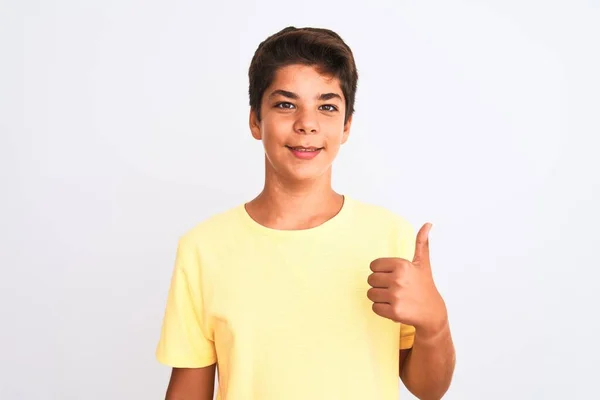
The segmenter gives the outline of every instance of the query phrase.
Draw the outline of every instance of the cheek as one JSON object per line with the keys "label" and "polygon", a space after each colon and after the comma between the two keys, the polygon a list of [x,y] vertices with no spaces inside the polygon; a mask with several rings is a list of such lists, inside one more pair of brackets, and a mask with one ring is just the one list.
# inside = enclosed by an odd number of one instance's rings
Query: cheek
{"label": "cheek", "polygon": [[333,132],[329,134],[328,134],[326,139],[328,143],[331,148],[335,147],[336,148],[341,146],[346,140],[343,129],[344,128],[340,129],[339,124],[335,124],[337,125],[329,127],[329,132]]}
{"label": "cheek", "polygon": [[275,142],[281,142],[287,135],[284,133],[287,132],[289,128],[288,128],[285,120],[279,119],[271,119],[263,121],[263,138],[265,141],[270,143]]}

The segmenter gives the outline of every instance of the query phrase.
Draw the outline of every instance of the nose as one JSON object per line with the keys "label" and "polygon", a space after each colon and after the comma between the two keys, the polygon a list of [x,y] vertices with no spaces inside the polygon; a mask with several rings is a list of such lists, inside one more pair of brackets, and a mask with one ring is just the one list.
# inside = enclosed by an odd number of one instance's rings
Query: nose
{"label": "nose", "polygon": [[320,130],[318,118],[315,112],[307,111],[306,110],[297,114],[298,116],[294,124],[294,129],[296,133],[301,134],[317,134]]}

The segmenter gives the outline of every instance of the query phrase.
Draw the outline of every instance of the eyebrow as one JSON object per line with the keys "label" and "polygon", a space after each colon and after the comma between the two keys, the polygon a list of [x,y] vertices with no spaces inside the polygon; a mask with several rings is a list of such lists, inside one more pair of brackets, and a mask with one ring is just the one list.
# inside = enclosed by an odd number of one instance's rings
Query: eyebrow
{"label": "eyebrow", "polygon": [[[270,98],[274,97],[278,95],[288,98],[296,100],[299,99],[299,95],[295,93],[288,91],[280,89],[274,91],[269,95],[269,99]],[[332,99],[337,99],[342,100],[342,98],[339,94],[335,93],[324,93],[319,96],[318,99],[324,101]]]}

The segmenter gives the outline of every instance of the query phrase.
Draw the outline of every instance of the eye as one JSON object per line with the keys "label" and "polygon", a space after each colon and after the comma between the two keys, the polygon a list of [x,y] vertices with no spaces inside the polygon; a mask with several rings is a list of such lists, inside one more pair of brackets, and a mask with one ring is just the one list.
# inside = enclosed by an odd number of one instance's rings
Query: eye
{"label": "eye", "polygon": [[333,112],[338,110],[336,106],[330,104],[326,104],[319,107],[323,109],[323,107],[325,111]]}
{"label": "eye", "polygon": [[286,109],[290,109],[294,107],[294,105],[288,102],[280,102],[276,104],[275,103],[275,108]]}

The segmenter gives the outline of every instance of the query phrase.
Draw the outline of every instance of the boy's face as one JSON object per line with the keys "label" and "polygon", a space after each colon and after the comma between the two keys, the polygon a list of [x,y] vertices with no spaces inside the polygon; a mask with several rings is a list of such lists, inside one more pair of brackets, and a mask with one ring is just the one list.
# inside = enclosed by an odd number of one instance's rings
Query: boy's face
{"label": "boy's face", "polygon": [[303,65],[291,65],[279,69],[271,85],[266,90],[263,96],[261,106],[261,122],[257,120],[255,112],[251,111],[250,118],[250,126],[253,137],[262,141],[266,153],[268,169],[286,180],[303,181],[318,178],[330,172],[330,167],[338,152],[341,145],[346,142],[350,130],[351,118],[344,124],[345,111],[346,107],[339,80],[319,73],[315,67]]}

